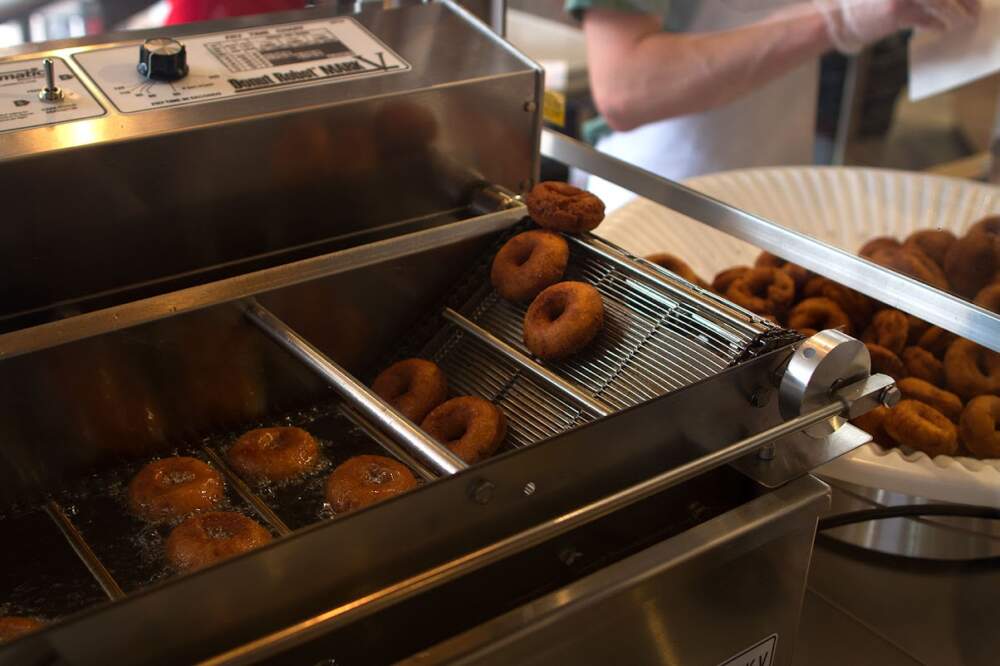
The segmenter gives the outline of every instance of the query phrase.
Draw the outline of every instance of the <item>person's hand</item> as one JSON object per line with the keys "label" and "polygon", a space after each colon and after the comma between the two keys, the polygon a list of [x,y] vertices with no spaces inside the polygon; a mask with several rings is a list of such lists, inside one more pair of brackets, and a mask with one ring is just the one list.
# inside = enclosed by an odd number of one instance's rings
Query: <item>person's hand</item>
{"label": "person's hand", "polygon": [[943,31],[958,28],[973,23],[980,13],[980,0],[814,0],[823,13],[831,40],[840,52],[855,53],[866,45],[899,31],[914,27],[920,27]]}

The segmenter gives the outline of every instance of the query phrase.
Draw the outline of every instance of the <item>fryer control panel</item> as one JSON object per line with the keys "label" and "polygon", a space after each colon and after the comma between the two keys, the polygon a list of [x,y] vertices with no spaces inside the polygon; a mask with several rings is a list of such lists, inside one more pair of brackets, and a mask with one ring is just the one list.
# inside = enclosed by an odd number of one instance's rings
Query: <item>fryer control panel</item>
{"label": "fryer control panel", "polygon": [[352,18],[340,17],[312,21],[265,26],[240,30],[177,38],[176,43],[186,49],[186,72],[175,80],[157,80],[140,74],[140,44],[112,47],[77,53],[72,58],[120,112],[133,113],[184,105],[207,103],[235,97],[269,93],[295,86],[322,85],[365,77],[388,75],[409,70],[411,66]]}
{"label": "fryer control panel", "polygon": [[105,110],[61,58],[53,58],[52,63],[55,82],[61,91],[61,98],[57,101],[48,101],[41,99],[40,94],[46,86],[44,70],[44,59],[12,61],[0,64],[0,132],[22,129],[102,116]]}

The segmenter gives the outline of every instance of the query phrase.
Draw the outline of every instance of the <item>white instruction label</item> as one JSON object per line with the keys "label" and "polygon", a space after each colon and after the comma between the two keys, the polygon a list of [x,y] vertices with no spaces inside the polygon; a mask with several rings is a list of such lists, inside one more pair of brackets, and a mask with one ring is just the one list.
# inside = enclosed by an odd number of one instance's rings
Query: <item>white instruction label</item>
{"label": "white instruction label", "polygon": [[777,634],[773,634],[758,643],[719,664],[719,666],[773,666],[778,636]]}
{"label": "white instruction label", "polygon": [[101,116],[106,112],[61,59],[53,58],[55,84],[63,93],[62,100],[49,102],[40,99],[39,94],[45,87],[45,78],[42,59],[0,63],[0,132],[21,129]]}
{"label": "white instruction label", "polygon": [[139,44],[96,50],[78,54],[73,57],[120,111],[128,113],[174,106],[210,102],[240,96],[272,92],[292,86],[316,85],[407,71],[411,66],[350,17],[341,17],[180,38],[187,51],[188,75],[176,81],[152,81],[140,75],[135,68],[139,61]]}

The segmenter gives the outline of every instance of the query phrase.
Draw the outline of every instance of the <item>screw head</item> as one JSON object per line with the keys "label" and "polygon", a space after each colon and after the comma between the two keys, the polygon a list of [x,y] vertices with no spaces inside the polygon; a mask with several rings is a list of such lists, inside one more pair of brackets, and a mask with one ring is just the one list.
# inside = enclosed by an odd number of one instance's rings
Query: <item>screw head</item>
{"label": "screw head", "polygon": [[750,396],[750,404],[756,408],[762,408],[767,406],[772,399],[773,391],[766,388],[759,388]]}
{"label": "screw head", "polygon": [[470,490],[470,497],[476,502],[482,505],[488,504],[492,499],[495,493],[495,484],[485,479],[474,482]]}
{"label": "screw head", "polygon": [[891,408],[898,404],[902,397],[901,391],[894,385],[884,389],[881,393],[879,399],[881,404],[885,407]]}
{"label": "screw head", "polygon": [[563,548],[559,553],[558,557],[561,562],[567,566],[571,566],[576,563],[579,559],[583,557],[583,553],[571,546]]}
{"label": "screw head", "polygon": [[537,109],[537,105],[535,101],[529,100],[524,103],[523,108],[525,112],[533,112]]}

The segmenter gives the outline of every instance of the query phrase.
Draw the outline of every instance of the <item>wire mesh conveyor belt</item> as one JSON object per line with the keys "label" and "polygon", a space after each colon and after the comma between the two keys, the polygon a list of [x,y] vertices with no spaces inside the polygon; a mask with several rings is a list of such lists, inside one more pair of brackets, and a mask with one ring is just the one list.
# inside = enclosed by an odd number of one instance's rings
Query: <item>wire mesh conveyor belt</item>
{"label": "wire mesh conveyor belt", "polygon": [[[544,365],[611,412],[637,405],[713,376],[738,362],[757,341],[751,331],[725,325],[708,305],[659,287],[655,278],[643,278],[608,259],[588,241],[571,242],[571,258],[565,279],[587,282],[598,289],[605,303],[605,328],[591,347],[571,359]],[[489,285],[482,266],[477,277],[482,285],[461,308],[461,313],[446,318],[462,317],[506,344],[507,352],[455,325],[448,333],[436,336],[422,353],[440,364],[456,393],[481,395],[503,408],[509,419],[511,445],[520,447],[555,435],[602,415],[576,399],[560,397],[512,359],[515,355],[531,359],[524,342],[522,325],[526,307],[502,299]]]}

